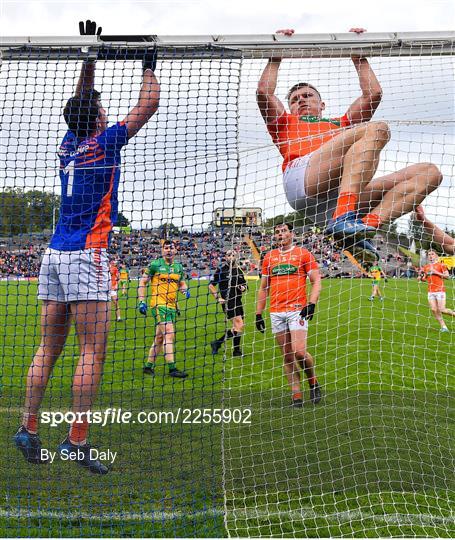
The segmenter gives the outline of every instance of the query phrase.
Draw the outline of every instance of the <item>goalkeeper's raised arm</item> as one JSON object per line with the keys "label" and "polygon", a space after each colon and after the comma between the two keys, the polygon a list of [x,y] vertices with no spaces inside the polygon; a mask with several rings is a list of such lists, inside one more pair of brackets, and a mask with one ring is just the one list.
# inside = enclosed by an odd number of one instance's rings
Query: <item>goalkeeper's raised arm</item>
{"label": "goalkeeper's raised arm", "polygon": [[159,105],[160,91],[160,86],[154,72],[156,68],[157,54],[156,50],[146,53],[143,62],[143,80],[137,104],[128,114],[124,120],[127,126],[128,132],[128,138],[132,137],[141,129],[157,110]]}

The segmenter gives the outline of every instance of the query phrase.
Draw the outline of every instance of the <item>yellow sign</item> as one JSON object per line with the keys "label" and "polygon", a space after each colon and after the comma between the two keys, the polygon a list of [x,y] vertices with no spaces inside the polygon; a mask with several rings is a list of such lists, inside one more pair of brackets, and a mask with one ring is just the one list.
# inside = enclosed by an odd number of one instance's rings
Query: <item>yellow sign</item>
{"label": "yellow sign", "polygon": [[447,266],[449,270],[455,267],[455,256],[450,256],[448,257],[440,257],[439,260],[441,262]]}

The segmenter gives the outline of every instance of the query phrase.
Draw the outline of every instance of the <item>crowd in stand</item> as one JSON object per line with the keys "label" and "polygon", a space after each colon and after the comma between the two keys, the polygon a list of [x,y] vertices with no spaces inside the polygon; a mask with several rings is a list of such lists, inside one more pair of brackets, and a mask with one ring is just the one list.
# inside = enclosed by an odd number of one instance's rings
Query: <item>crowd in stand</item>
{"label": "crowd in stand", "polygon": [[[218,230],[207,232],[191,232],[183,231],[173,237],[179,249],[179,257],[189,278],[211,275],[219,264],[225,251],[231,249],[237,250],[240,267],[249,275],[258,275],[260,271],[260,261],[245,237],[245,231]],[[151,260],[161,256],[161,240],[158,231],[143,230],[114,234],[109,251],[111,257],[119,263],[124,264],[132,270],[132,276],[136,277]],[[10,277],[33,278],[38,276],[41,258],[49,240],[43,238],[38,241],[28,243],[12,241],[0,248],[0,277]],[[330,239],[326,238],[318,230],[311,230],[297,235],[296,242],[306,248],[314,254],[320,265],[324,275],[331,277],[356,277],[359,273],[344,262],[339,250]],[[382,258],[381,262],[390,276],[402,277],[412,277],[412,266],[405,256],[394,250],[390,251],[383,238],[379,237],[377,247]],[[272,237],[256,230],[246,232],[254,242],[261,257],[272,248]]]}

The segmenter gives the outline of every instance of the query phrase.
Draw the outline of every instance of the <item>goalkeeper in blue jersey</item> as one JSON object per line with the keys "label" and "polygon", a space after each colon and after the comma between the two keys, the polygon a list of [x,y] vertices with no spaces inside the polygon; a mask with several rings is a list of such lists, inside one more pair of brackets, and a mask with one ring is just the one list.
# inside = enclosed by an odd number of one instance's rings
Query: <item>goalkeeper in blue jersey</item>
{"label": "goalkeeper in blue jersey", "polygon": [[[74,320],[80,355],[73,379],[72,393],[73,397],[72,409],[82,420],[71,424],[68,436],[58,448],[61,455],[77,455],[75,461],[93,473],[105,474],[109,469],[97,459],[92,458],[91,448],[87,441],[88,425],[86,413],[92,408],[102,374],[110,321],[110,280],[107,250],[110,233],[117,217],[117,195],[120,176],[120,153],[122,148],[141,129],[157,110],[159,102],[159,84],[154,74],[156,54],[145,54],[143,78],[138,101],[123,120],[109,127],[106,112],[101,103],[100,94],[94,89],[95,61],[84,60],[75,93],[66,104],[63,114],[68,130],[58,150],[60,165],[61,195],[60,217],[49,247],[44,255],[39,276],[38,298],[42,300],[41,319],[41,340],[27,375],[25,404],[22,424],[14,438],[16,444],[28,462],[36,464],[45,463],[38,434],[38,413],[53,368],[63,349]],[[80,22],[80,35],[100,35],[101,29],[92,21]]]}

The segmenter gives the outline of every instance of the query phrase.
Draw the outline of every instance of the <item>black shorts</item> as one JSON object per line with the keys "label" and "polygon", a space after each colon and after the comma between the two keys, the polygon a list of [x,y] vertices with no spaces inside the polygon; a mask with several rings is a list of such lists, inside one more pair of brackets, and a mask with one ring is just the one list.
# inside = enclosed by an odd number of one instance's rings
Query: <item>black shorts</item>
{"label": "black shorts", "polygon": [[229,320],[237,316],[244,317],[244,311],[243,306],[241,300],[236,298],[237,299],[231,299],[226,301],[226,303],[222,304],[222,307],[227,319]]}

